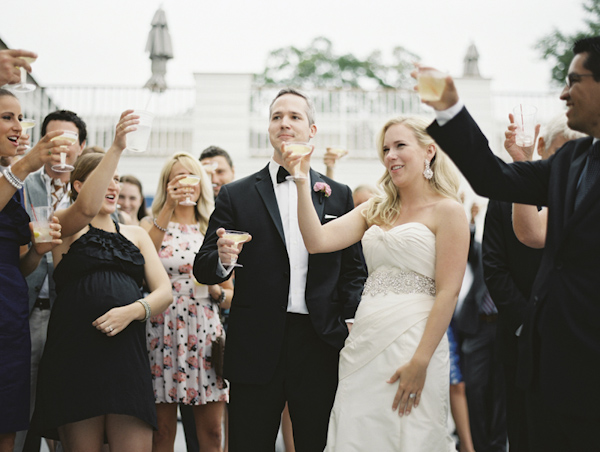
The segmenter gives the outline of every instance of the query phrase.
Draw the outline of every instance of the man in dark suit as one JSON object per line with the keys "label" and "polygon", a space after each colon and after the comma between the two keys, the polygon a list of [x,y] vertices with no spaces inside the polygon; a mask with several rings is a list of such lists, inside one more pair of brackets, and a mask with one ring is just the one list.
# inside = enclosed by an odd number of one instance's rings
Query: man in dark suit
{"label": "man in dark suit", "polygon": [[504,383],[496,340],[497,318],[497,311],[485,283],[482,262],[482,246],[475,238],[474,214],[471,223],[471,239],[468,258],[468,265],[463,283],[465,294],[463,299],[459,299],[452,324],[461,345],[462,370],[465,384],[471,434],[475,450],[483,452],[506,452],[506,429]]}
{"label": "man in dark suit", "polygon": [[600,136],[600,36],[577,41],[566,84],[560,97],[567,103],[568,126],[590,136],[569,142],[547,160],[506,164],[493,155],[484,136],[460,101],[453,81],[449,76],[441,100],[428,103],[435,108],[437,119],[427,130],[451,157],[479,194],[495,199],[526,204],[548,206],[548,226],[546,242],[540,268],[532,290],[531,309],[522,332],[525,356],[519,371],[519,381],[527,386],[530,449],[535,451],[600,450],[600,436],[596,433],[600,421],[600,386],[597,381],[600,370],[600,201],[600,159],[597,155],[600,146],[591,146]]}
{"label": "man in dark suit", "polygon": [[[519,241],[513,230],[513,207],[511,203],[492,200],[488,203],[483,240],[483,262],[486,284],[499,311],[497,339],[501,358],[503,363],[506,386],[506,412],[509,443],[511,452],[528,452],[525,403],[526,392],[516,385],[518,357],[518,341],[521,327],[525,320],[532,288],[542,257],[542,250],[528,247]],[[568,141],[581,137],[580,133],[570,130],[567,126],[566,117],[562,114],[548,123],[536,146],[541,159],[547,159]],[[517,151],[514,136],[509,139],[507,134],[505,145],[509,153]],[[538,216],[537,206],[526,206],[534,216]]]}
{"label": "man in dark suit", "polygon": [[[308,255],[297,222],[297,193],[293,183],[282,176],[282,142],[308,142],[315,134],[314,111],[307,96],[293,90],[282,90],[270,106],[269,137],[274,149],[273,157],[267,166],[257,173],[222,187],[205,238],[194,265],[194,276],[204,284],[216,284],[232,276],[225,268],[231,261],[231,254],[239,254],[235,293],[231,308],[225,358],[225,376],[231,384],[229,412],[230,420],[230,452],[273,450],[283,407],[288,402],[294,430],[295,447],[298,452],[322,450],[325,445],[329,415],[337,385],[338,355],[348,333],[347,320],[352,320],[359,301],[366,275],[359,256],[359,243],[336,253]],[[321,181],[331,187],[330,197],[325,191],[312,191],[315,207],[323,222],[345,214],[354,207],[350,188],[310,170],[311,185]],[[246,231],[253,236],[240,253],[231,240],[224,239],[222,228]]]}

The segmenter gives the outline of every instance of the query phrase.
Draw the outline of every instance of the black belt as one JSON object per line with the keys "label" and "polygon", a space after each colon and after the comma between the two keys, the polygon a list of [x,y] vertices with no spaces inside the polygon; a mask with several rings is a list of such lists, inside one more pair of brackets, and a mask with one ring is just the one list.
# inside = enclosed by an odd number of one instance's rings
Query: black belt
{"label": "black belt", "polygon": [[42,310],[50,309],[50,302],[49,298],[37,298],[34,304],[34,308],[38,308]]}
{"label": "black belt", "polygon": [[489,323],[494,323],[497,321],[498,315],[499,314],[483,314],[483,313],[479,315],[479,317],[482,322]]}

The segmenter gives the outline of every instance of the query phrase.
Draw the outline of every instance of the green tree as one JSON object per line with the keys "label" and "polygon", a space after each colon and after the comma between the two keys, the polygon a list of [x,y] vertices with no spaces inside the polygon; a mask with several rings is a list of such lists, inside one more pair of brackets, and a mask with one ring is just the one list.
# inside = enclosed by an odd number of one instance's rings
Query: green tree
{"label": "green tree", "polygon": [[351,54],[338,55],[334,51],[332,42],[324,37],[317,37],[305,48],[290,46],[274,50],[269,53],[263,73],[257,76],[256,80],[259,84],[268,85],[287,85],[305,88],[344,88],[400,88],[410,86],[410,71],[412,67],[412,62],[419,59],[417,55],[401,47],[395,47],[392,52],[391,64],[386,64],[380,51],[373,51],[366,59],[362,60]]}
{"label": "green tree", "polygon": [[585,37],[600,35],[600,0],[589,0],[582,5],[588,16],[584,21],[587,29],[578,32],[574,34],[568,35],[562,33],[556,28],[537,42],[535,46],[540,52],[542,59],[554,61],[554,66],[552,69],[552,80],[558,85],[564,84],[570,63],[574,55],[572,50],[574,42]]}

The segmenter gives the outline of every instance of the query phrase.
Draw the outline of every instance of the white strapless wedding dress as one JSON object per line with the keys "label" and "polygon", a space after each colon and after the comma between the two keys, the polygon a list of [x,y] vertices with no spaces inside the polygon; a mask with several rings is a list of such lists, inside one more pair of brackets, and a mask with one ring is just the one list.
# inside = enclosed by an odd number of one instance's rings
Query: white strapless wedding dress
{"label": "white strapless wedding dress", "polygon": [[408,416],[400,417],[397,411],[392,411],[392,404],[398,385],[386,383],[396,370],[410,360],[420,341],[435,298],[435,235],[422,223],[407,223],[386,231],[375,225],[365,232],[362,242],[369,275],[355,318],[355,323],[340,355],[339,384],[330,419],[326,452],[455,452],[455,445],[449,434],[447,421],[449,400],[449,354],[447,338],[445,334],[430,361],[420,403]]}

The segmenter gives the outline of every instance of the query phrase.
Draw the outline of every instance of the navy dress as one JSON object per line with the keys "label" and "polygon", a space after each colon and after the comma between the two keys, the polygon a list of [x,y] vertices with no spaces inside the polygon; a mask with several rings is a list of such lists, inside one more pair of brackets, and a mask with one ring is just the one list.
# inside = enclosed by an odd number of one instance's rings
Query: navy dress
{"label": "navy dress", "polygon": [[156,414],[150,368],[146,347],[145,322],[134,321],[116,336],[110,337],[95,328],[91,323],[112,308],[127,305],[142,297],[141,287],[144,274],[144,259],[139,249],[121,234],[117,223],[117,233],[111,233],[93,227],[73,243],[54,271],[57,295],[50,318],[47,339],[39,370],[35,409],[31,428],[45,437],[58,439],[57,426],[107,414],[121,414],[135,416],[156,429]]}
{"label": "navy dress", "polygon": [[29,422],[30,370],[31,351],[28,319],[29,313],[27,283],[19,268],[19,246],[30,243],[29,217],[19,202],[20,196],[17,192],[0,213],[0,413],[0,433],[9,433],[27,429]]}

